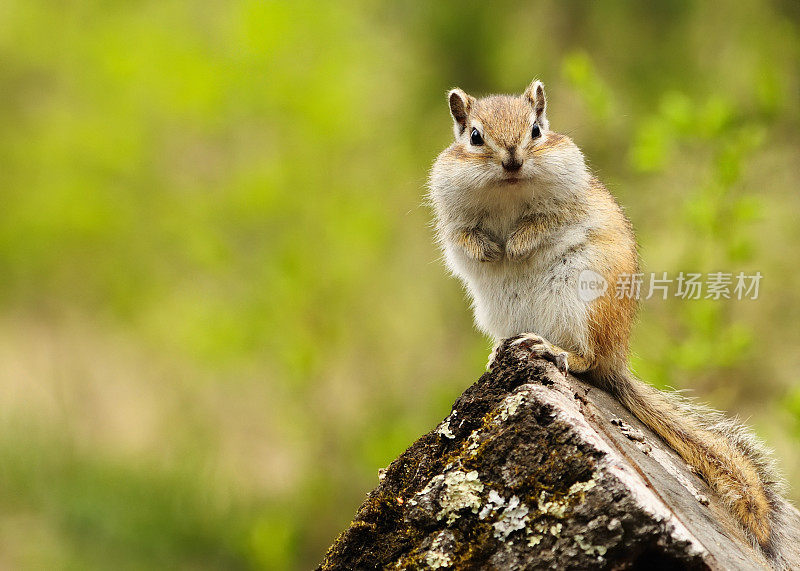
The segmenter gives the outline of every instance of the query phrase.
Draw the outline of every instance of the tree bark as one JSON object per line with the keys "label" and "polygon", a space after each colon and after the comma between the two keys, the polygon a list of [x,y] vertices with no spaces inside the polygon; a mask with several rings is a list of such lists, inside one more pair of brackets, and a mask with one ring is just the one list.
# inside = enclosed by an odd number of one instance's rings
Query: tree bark
{"label": "tree bark", "polygon": [[[319,569],[701,569],[764,569],[770,566],[758,550],[752,548],[722,503],[676,454],[608,394],[571,376],[565,377],[548,361],[521,359],[518,351],[505,345],[494,366],[457,399],[449,416],[435,429],[419,439],[379,474],[380,484],[370,492],[352,522],[329,549]],[[786,555],[793,568],[800,569],[800,550]],[[791,507],[793,515],[800,539],[800,514]]]}

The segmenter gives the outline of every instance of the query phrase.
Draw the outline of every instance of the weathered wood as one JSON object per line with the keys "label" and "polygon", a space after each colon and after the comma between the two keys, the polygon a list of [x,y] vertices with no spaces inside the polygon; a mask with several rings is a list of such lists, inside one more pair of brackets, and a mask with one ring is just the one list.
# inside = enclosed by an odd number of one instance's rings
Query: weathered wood
{"label": "weathered wood", "polygon": [[[507,347],[499,355],[496,367],[463,393],[454,405],[451,414],[435,429],[418,440],[380,474],[380,482],[359,509],[354,520],[330,548],[320,569],[432,568],[545,569],[750,569],[769,568],[765,558],[750,546],[722,503],[679,457],[609,395],[570,376],[565,378],[549,362],[521,360],[517,352]],[[792,568],[800,569],[800,552],[786,554]],[[790,507],[795,517],[800,540],[800,514]]]}

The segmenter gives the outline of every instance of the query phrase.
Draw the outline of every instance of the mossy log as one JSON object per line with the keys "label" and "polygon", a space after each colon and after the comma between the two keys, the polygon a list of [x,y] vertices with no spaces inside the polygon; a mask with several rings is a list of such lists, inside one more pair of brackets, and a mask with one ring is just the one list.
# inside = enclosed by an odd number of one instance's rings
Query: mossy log
{"label": "mossy log", "polygon": [[[768,569],[763,556],[746,541],[740,529],[710,488],[667,446],[606,393],[571,376],[564,377],[547,361],[521,359],[517,350],[507,346],[499,353],[496,365],[458,398],[449,415],[437,428],[420,438],[379,475],[379,485],[370,492],[350,525],[329,548],[320,569]],[[787,557],[800,570],[800,549]],[[800,538],[800,514],[792,508],[795,517]]]}

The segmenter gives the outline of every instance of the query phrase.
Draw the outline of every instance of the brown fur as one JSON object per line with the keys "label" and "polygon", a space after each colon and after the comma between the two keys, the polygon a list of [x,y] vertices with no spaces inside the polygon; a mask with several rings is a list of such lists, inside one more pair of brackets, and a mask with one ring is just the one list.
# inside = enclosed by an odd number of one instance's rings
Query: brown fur
{"label": "brown fur", "polygon": [[498,145],[506,147],[513,146],[519,146],[521,135],[529,129],[530,123],[530,105],[520,98],[501,95],[497,95],[478,100],[475,105],[472,117],[478,120],[483,127],[485,133],[496,141]]}

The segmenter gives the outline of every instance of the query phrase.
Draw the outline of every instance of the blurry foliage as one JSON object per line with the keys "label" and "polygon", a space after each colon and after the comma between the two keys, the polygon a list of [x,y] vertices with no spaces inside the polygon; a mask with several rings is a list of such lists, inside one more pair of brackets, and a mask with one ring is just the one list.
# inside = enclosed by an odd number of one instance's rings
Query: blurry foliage
{"label": "blurry foliage", "polygon": [[579,95],[589,111],[598,121],[605,122],[609,120],[612,107],[612,99],[609,91],[593,65],[590,57],[584,52],[575,52],[564,56],[562,67],[562,75],[569,85]]}
{"label": "blurry foliage", "polygon": [[662,386],[691,387],[712,404],[745,414],[779,452],[784,470],[797,482],[800,409],[796,385],[800,278],[794,263],[798,240],[798,11],[793,3],[752,0],[720,5],[684,0],[648,4],[563,2],[517,3],[233,2],[48,3],[11,1],[0,6],[0,184],[0,367],[4,396],[0,410],[0,527],[10,539],[0,565],[18,568],[310,568],[347,521],[383,466],[445,415],[452,401],[481,370],[489,347],[474,330],[463,294],[441,267],[422,202],[427,168],[452,135],[443,93],[455,84],[475,94],[521,91],[534,75],[547,83],[551,126],[574,137],[598,175],[621,200],[638,230],[645,272],[763,272],[759,301],[646,301],[634,343],[634,365],[642,377]]}
{"label": "blurry foliage", "polygon": [[[742,191],[739,185],[747,159],[764,143],[766,124],[735,115],[733,104],[720,96],[698,105],[681,93],[668,93],[662,98],[658,114],[644,120],[639,128],[629,155],[632,166],[643,173],[662,173],[676,161],[675,156],[682,145],[705,156],[699,180],[689,191],[675,230],[693,237],[678,253],[676,268],[687,272],[735,271],[752,261],[755,244],[751,225],[759,216],[759,199]],[[638,366],[646,378],[663,386],[679,384],[677,377],[696,376],[698,372],[724,369],[746,361],[753,341],[750,329],[733,318],[735,305],[742,302],[734,296],[729,299],[706,299],[704,290],[701,299],[689,301],[679,300],[669,303],[673,325],[680,332],[676,339],[673,331],[661,330],[668,337],[663,344],[668,347],[660,355],[639,359]]]}

